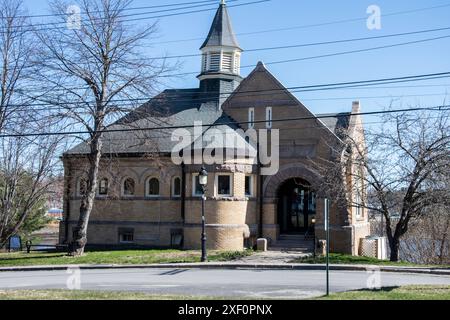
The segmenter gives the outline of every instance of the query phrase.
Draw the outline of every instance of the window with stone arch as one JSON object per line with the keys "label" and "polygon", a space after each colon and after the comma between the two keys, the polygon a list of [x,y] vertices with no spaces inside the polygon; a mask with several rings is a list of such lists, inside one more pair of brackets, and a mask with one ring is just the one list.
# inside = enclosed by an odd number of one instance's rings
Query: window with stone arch
{"label": "window with stone arch", "polygon": [[150,197],[156,197],[160,195],[160,186],[159,181],[157,178],[153,177],[147,180],[147,187],[146,189],[147,193],[146,195]]}
{"label": "window with stone arch", "polygon": [[181,178],[177,176],[178,177],[173,177],[172,182],[172,189],[171,187],[172,193],[172,197],[180,197],[181,195]]}
{"label": "window with stone arch", "polygon": [[84,196],[86,194],[87,188],[87,182],[86,178],[83,177],[78,179],[77,188],[77,195],[80,196]]}
{"label": "window with stone arch", "polygon": [[129,177],[123,181],[122,190],[122,195],[125,196],[134,196],[135,194],[135,180]]}

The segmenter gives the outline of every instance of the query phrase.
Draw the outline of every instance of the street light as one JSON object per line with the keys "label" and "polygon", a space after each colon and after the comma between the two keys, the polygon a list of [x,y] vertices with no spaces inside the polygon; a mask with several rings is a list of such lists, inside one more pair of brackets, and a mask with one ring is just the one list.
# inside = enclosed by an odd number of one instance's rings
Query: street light
{"label": "street light", "polygon": [[208,173],[204,167],[202,165],[202,167],[199,173],[199,183],[202,189],[202,224],[201,245],[202,253],[201,258],[201,262],[207,262],[206,243],[205,222],[205,214],[204,209],[206,196],[205,195]]}

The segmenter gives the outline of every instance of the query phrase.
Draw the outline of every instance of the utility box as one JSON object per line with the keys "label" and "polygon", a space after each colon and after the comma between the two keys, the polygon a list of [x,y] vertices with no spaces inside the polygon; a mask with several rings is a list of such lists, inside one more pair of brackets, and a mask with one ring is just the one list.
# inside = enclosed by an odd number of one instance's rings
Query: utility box
{"label": "utility box", "polygon": [[383,260],[387,259],[387,241],[386,237],[378,237],[371,236],[360,239],[359,254],[361,256],[371,257]]}
{"label": "utility box", "polygon": [[267,251],[267,239],[263,238],[258,238],[257,241],[257,251]]}
{"label": "utility box", "polygon": [[327,245],[326,240],[320,239],[321,240],[317,240],[315,244],[315,254],[320,256],[324,256],[326,255]]}

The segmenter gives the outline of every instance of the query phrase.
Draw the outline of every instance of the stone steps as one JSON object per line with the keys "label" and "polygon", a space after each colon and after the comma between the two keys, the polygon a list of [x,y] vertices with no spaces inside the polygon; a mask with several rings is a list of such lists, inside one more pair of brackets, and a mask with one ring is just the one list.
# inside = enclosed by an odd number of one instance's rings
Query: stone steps
{"label": "stone steps", "polygon": [[314,251],[314,237],[306,237],[302,234],[283,234],[285,235],[280,235],[278,240],[270,246],[269,250],[280,251],[295,251],[309,253]]}

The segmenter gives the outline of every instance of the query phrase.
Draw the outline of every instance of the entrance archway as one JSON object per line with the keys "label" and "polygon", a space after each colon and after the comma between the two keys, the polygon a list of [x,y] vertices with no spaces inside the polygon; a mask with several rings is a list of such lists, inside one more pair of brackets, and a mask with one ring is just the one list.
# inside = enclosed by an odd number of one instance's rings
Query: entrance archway
{"label": "entrance archway", "polygon": [[310,183],[303,179],[299,178],[291,178],[280,185],[277,196],[278,200],[277,209],[278,219],[278,223],[280,230],[280,234],[292,234],[298,233],[311,236],[314,235],[314,229],[316,214],[316,195],[312,188]]}

